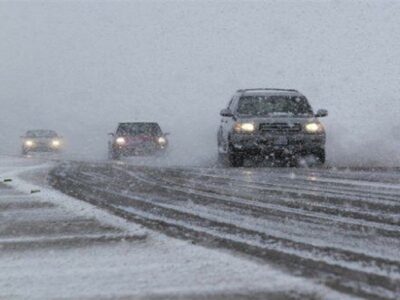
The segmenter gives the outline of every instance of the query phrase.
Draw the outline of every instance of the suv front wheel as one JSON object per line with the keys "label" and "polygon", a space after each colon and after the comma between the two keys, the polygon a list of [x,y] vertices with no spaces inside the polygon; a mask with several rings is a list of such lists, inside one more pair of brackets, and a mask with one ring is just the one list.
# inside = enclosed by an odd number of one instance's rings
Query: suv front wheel
{"label": "suv front wheel", "polygon": [[219,152],[218,155],[218,164],[220,164],[222,166],[236,167],[240,167],[243,166],[244,162],[244,156],[243,154],[235,153],[231,150],[227,150],[229,151],[227,153],[223,153]]}
{"label": "suv front wheel", "polygon": [[315,156],[317,157],[319,164],[323,165],[325,163],[326,159],[325,149],[323,148],[321,148],[316,151],[315,152]]}
{"label": "suv front wheel", "polygon": [[235,167],[242,167],[244,163],[244,156],[243,154],[233,153],[229,152],[228,155],[228,159],[230,166]]}

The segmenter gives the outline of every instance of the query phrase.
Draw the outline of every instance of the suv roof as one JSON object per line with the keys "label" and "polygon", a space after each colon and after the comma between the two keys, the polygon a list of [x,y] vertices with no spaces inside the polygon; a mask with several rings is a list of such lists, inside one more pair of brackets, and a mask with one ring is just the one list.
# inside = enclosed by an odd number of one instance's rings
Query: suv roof
{"label": "suv roof", "polygon": [[288,89],[272,88],[254,88],[250,89],[241,89],[237,90],[238,94],[239,92],[243,93],[249,91],[261,91],[259,92],[266,91],[278,91],[293,92],[297,92],[298,94],[298,91],[294,89]]}
{"label": "suv roof", "polygon": [[241,89],[237,91],[241,96],[245,96],[245,95],[249,96],[256,95],[264,95],[283,94],[295,96],[294,95],[302,96],[302,94],[296,90],[292,89],[281,89],[265,88],[261,88],[259,89]]}
{"label": "suv roof", "polygon": [[140,121],[136,122],[120,122],[117,124],[158,124],[157,122],[151,121]]}

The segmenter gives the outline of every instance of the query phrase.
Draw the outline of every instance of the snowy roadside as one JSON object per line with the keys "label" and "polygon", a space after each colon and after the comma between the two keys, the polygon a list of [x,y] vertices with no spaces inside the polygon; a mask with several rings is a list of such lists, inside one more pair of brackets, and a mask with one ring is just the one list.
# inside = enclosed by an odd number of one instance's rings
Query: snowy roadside
{"label": "snowy roadside", "polygon": [[350,298],[305,279],[293,276],[257,260],[252,260],[219,250],[208,249],[164,236],[154,232],[145,230],[138,225],[112,215],[89,204],[70,197],[43,185],[39,177],[44,175],[53,164],[48,162],[18,159],[0,158],[0,180],[12,179],[11,182],[0,183],[0,299],[53,299],[57,298],[74,299],[136,299],[140,298],[153,299],[254,299],[345,299]]}
{"label": "snowy roadside", "polygon": [[51,169],[56,164],[51,162],[39,162],[39,164],[25,167],[18,167],[11,171],[5,172],[4,174],[0,173],[0,180],[3,178],[12,178],[12,182],[8,185],[20,193],[29,194],[33,191],[41,191],[35,195],[36,201],[48,201],[74,214],[83,217],[94,218],[98,220],[99,222],[120,228],[132,234],[145,235],[146,233],[142,227],[128,222],[105,211],[87,203],[66,195],[58,191],[53,189],[47,185],[46,180],[47,171]]}

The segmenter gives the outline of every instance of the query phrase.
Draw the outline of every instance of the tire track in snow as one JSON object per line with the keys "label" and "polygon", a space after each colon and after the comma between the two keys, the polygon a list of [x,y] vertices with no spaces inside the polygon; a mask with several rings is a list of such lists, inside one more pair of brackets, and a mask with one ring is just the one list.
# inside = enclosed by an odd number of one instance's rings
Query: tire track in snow
{"label": "tire track in snow", "polygon": [[[153,178],[147,183],[134,176],[138,174],[148,181],[149,172],[155,168],[134,168],[135,175],[131,174],[131,166],[128,172],[124,172],[124,168],[109,166],[87,166],[81,167],[79,164],[62,175],[53,171],[54,185],[69,193],[75,194],[81,198],[107,208],[127,217],[167,232],[173,228],[173,235],[183,235],[190,239],[206,239],[205,244],[211,244],[217,240],[223,246],[268,259],[277,257],[281,264],[293,265],[301,269],[304,274],[315,272],[320,272],[327,284],[342,290],[349,290],[358,295],[368,296],[375,299],[379,297],[389,299],[395,299],[399,292],[399,261],[376,257],[339,248],[325,246],[319,246],[305,241],[301,242],[271,235],[257,227],[254,223],[241,224],[235,221],[236,214],[230,214],[229,206],[237,212],[242,212],[246,218],[262,217],[269,218],[269,211],[274,209],[261,210],[250,201],[238,198],[241,202],[234,206],[232,201],[222,205],[221,195],[203,194],[204,192],[191,185],[182,187],[174,180],[164,182],[159,178]],[[134,191],[140,188],[149,195],[160,194],[160,198],[140,197],[139,191]],[[196,204],[189,206],[180,200],[185,196]],[[221,210],[219,214],[210,214],[210,209]],[[251,215],[259,209],[259,216]],[[314,218],[318,219],[316,212]],[[242,207],[247,203],[247,207]]]}

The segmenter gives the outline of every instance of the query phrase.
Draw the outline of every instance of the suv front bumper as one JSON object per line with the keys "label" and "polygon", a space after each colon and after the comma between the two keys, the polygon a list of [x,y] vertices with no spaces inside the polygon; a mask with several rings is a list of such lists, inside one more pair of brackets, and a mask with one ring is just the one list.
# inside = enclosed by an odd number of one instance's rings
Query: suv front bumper
{"label": "suv front bumper", "polygon": [[286,135],[288,134],[239,134],[235,133],[230,136],[230,150],[236,153],[251,154],[259,154],[268,155],[274,153],[301,154],[314,153],[325,148],[326,137],[324,133],[320,134],[309,134],[303,133]]}

